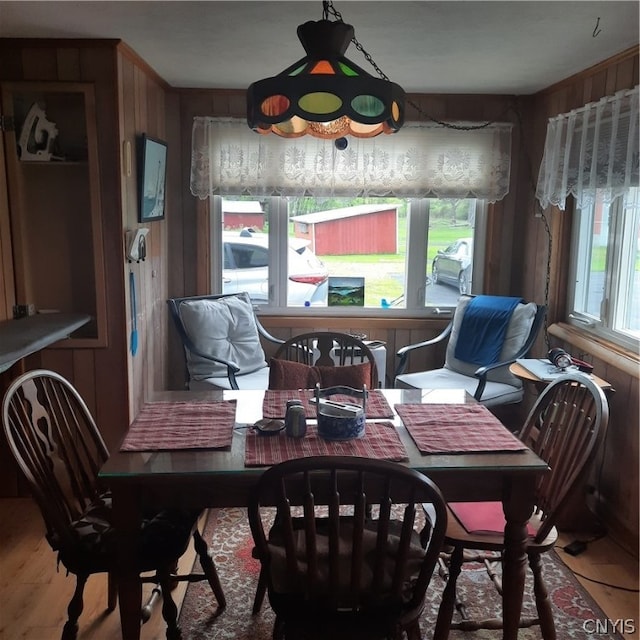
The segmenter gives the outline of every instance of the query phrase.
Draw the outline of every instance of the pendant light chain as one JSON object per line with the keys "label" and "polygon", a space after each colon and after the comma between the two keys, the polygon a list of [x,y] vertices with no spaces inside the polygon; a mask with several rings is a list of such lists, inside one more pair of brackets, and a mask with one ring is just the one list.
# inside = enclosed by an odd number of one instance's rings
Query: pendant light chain
{"label": "pendant light chain", "polygon": [[[476,130],[486,128],[494,124],[494,121],[488,121],[478,125],[457,125],[439,120],[426,113],[419,105],[407,97],[406,102],[412,106],[417,112],[431,121],[443,127],[456,130],[467,131]],[[373,59],[371,55],[365,50],[363,46],[354,35],[351,41],[359,52],[360,51],[366,60],[375,70],[381,79],[388,81],[390,80]],[[344,22],[342,15],[334,6],[332,0],[323,0],[323,19],[327,19],[330,13],[338,22]]]}
{"label": "pendant light chain", "polygon": [[[386,81],[390,81],[389,77],[384,73],[373,59],[371,55],[365,50],[363,46],[354,35],[351,41],[358,51],[362,53],[366,60],[375,70],[378,74],[380,78]],[[325,20],[329,14],[333,15],[337,20],[335,21],[344,22],[342,15],[334,6],[332,0],[323,0],[323,16]]]}

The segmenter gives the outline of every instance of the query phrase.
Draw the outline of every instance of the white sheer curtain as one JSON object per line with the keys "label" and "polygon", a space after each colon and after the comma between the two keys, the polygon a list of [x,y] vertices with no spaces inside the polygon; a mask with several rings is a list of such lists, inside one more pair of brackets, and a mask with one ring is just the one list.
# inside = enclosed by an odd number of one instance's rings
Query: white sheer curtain
{"label": "white sheer curtain", "polygon": [[339,151],[332,141],[307,136],[295,139],[284,139],[274,135],[262,136],[249,129],[244,120],[195,117],[192,134],[191,193],[202,199],[217,194],[344,196],[377,196],[461,198],[475,197],[494,202],[504,197],[508,191],[510,171],[511,124],[493,124],[485,128],[470,130],[457,130],[445,127],[407,124],[397,133],[368,139],[349,138],[347,149]]}
{"label": "white sheer curtain", "polygon": [[535,194],[544,209],[551,204],[564,210],[568,194],[575,196],[579,208],[593,205],[596,189],[602,191],[605,202],[610,203],[629,188],[639,184],[639,91],[637,86],[632,90],[622,91],[576,110],[551,118],[548,124],[544,153]]}

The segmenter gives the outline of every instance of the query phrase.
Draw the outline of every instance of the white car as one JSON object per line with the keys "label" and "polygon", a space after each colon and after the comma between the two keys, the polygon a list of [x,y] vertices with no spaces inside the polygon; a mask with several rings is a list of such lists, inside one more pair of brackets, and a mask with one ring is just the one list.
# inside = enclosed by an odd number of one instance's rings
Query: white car
{"label": "white car", "polygon": [[[223,293],[248,292],[252,300],[257,303],[268,303],[268,235],[244,230],[240,232],[223,232],[224,261],[223,266]],[[290,237],[288,256],[288,306],[304,306],[307,301],[310,305],[327,304],[328,272],[325,266],[309,248],[309,241]]]}

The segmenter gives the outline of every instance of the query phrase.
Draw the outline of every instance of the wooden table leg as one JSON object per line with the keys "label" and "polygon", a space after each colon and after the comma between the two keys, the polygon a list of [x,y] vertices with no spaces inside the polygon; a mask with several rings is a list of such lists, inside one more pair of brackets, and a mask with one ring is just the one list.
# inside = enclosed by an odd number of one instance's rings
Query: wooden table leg
{"label": "wooden table leg", "polygon": [[527,565],[526,543],[527,535],[527,530],[526,526],[532,512],[534,497],[534,478],[510,478],[504,490],[503,507],[506,521],[504,539],[503,592],[503,640],[518,640],[518,629],[521,613]]}
{"label": "wooden table leg", "polygon": [[142,588],[139,573],[136,569],[137,563],[136,553],[140,528],[141,518],[138,502],[134,493],[130,489],[124,492],[113,490],[113,512],[114,524],[118,533],[118,559],[117,576],[119,607],[122,635],[122,640],[140,640]]}

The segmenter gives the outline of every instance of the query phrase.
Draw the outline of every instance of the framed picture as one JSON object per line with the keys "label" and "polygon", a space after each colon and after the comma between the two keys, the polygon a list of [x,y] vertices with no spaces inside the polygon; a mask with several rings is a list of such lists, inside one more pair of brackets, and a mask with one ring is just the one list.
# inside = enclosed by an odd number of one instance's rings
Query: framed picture
{"label": "framed picture", "polygon": [[365,277],[328,277],[328,306],[364,306],[365,281]]}
{"label": "framed picture", "polygon": [[165,214],[165,197],[166,175],[167,147],[166,143],[143,134],[140,143],[141,152],[139,165],[140,169],[139,188],[140,194],[139,223],[163,219]]}

